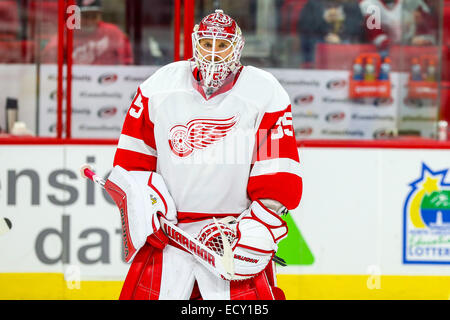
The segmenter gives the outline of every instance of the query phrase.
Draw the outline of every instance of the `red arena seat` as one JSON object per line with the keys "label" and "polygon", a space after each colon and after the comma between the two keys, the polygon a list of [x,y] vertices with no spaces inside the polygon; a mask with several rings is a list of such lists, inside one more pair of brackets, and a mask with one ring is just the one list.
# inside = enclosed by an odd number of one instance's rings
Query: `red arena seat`
{"label": "red arena seat", "polygon": [[19,23],[19,15],[18,10],[17,1],[11,0],[5,1],[0,1],[0,40],[12,40],[16,39],[19,29],[20,24]]}
{"label": "red arena seat", "polygon": [[58,20],[58,0],[47,0],[45,1],[31,1],[29,5],[29,20],[31,29],[31,33],[36,39],[39,35],[39,38],[45,42],[42,46],[53,36],[57,34]]}
{"label": "red arena seat", "polygon": [[0,41],[0,63],[32,63],[34,60],[35,45],[34,47],[34,41],[11,40],[7,41]]}
{"label": "red arena seat", "polygon": [[317,69],[345,70],[351,70],[352,66],[354,60],[359,54],[364,53],[376,52],[376,47],[371,44],[336,44],[318,43],[316,49],[316,62],[315,64]]}

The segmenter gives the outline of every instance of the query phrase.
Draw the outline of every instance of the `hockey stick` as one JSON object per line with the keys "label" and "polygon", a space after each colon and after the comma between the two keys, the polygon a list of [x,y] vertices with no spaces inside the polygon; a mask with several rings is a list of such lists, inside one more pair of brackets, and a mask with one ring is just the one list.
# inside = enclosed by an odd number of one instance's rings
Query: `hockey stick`
{"label": "hockey stick", "polygon": [[11,230],[12,226],[12,225],[11,221],[7,218],[0,218],[0,236],[6,233],[10,230]]}
{"label": "hockey stick", "polygon": [[223,258],[224,266],[230,273],[234,275],[234,269],[233,252],[231,246],[226,237],[222,229],[219,225],[215,217],[213,217],[214,224],[215,224],[218,229],[219,230],[222,242],[223,250],[223,257],[227,257],[228,258],[224,259]]}
{"label": "hockey stick", "polygon": [[[181,229],[171,223],[162,217],[160,219],[163,230],[170,239],[190,253],[201,263],[208,269],[215,274],[219,274],[228,280],[232,280],[234,274],[233,251],[224,251],[224,255],[221,256]],[[222,236],[222,240],[225,244],[227,240]]]}
{"label": "hockey stick", "polygon": [[[223,245],[225,250],[223,256],[221,256],[209,248],[192,236],[161,216],[160,218],[161,226],[166,235],[174,242],[190,253],[203,265],[209,270],[215,274],[218,274],[228,280],[232,279],[234,275],[233,253],[228,242],[221,231]],[[81,176],[90,180],[99,185],[109,193],[109,190],[105,186],[106,181],[101,177],[95,174],[89,165],[83,165],[80,169]],[[228,250],[226,250],[227,246],[228,243]]]}

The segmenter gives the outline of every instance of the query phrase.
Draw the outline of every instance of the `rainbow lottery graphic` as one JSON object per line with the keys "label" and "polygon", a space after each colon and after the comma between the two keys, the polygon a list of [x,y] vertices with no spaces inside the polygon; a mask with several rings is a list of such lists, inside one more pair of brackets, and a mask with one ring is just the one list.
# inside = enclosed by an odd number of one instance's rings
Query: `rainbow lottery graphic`
{"label": "rainbow lottery graphic", "polygon": [[434,171],[424,163],[422,165],[421,176],[410,184],[411,189],[405,201],[404,209],[403,258],[403,263],[432,264],[450,264],[450,183],[446,181],[447,168],[438,171]]}

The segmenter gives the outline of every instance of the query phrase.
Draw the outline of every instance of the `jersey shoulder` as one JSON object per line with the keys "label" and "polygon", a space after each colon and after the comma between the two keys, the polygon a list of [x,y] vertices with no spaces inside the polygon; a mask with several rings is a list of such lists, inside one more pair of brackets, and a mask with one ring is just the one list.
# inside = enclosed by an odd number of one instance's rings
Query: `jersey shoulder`
{"label": "jersey shoulder", "polygon": [[190,89],[186,86],[190,83],[191,70],[190,65],[188,61],[177,61],[163,66],[156,71],[146,80],[139,86],[141,91],[144,96],[149,97],[154,94],[158,93],[175,91],[186,90]]}
{"label": "jersey shoulder", "polygon": [[270,72],[251,66],[245,66],[236,85],[236,93],[247,100],[253,101],[255,105],[265,112],[276,112],[284,109],[290,104],[290,100],[288,94],[275,77]]}

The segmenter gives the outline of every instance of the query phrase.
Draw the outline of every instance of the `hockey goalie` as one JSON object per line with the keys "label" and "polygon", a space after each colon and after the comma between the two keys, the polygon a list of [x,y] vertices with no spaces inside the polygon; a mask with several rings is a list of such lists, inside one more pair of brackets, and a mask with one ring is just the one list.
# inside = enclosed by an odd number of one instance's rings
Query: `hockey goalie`
{"label": "hockey goalie", "polygon": [[[126,116],[114,158],[114,167],[107,183],[117,190],[116,203],[125,201],[121,208],[123,234],[127,241],[127,259],[131,264],[121,292],[120,299],[213,299],[217,300],[258,299],[285,299],[283,291],[276,286],[274,257],[280,241],[287,236],[288,230],[282,214],[298,206],[302,195],[302,183],[298,153],[292,123],[291,108],[288,95],[276,79],[268,72],[239,63],[245,40],[237,23],[220,9],[202,19],[192,32],[193,58],[163,66],[139,86]],[[162,221],[168,221],[219,254],[223,254],[225,244],[232,249],[233,274],[227,278],[204,267],[192,253],[180,244],[184,241],[164,231]]]}

